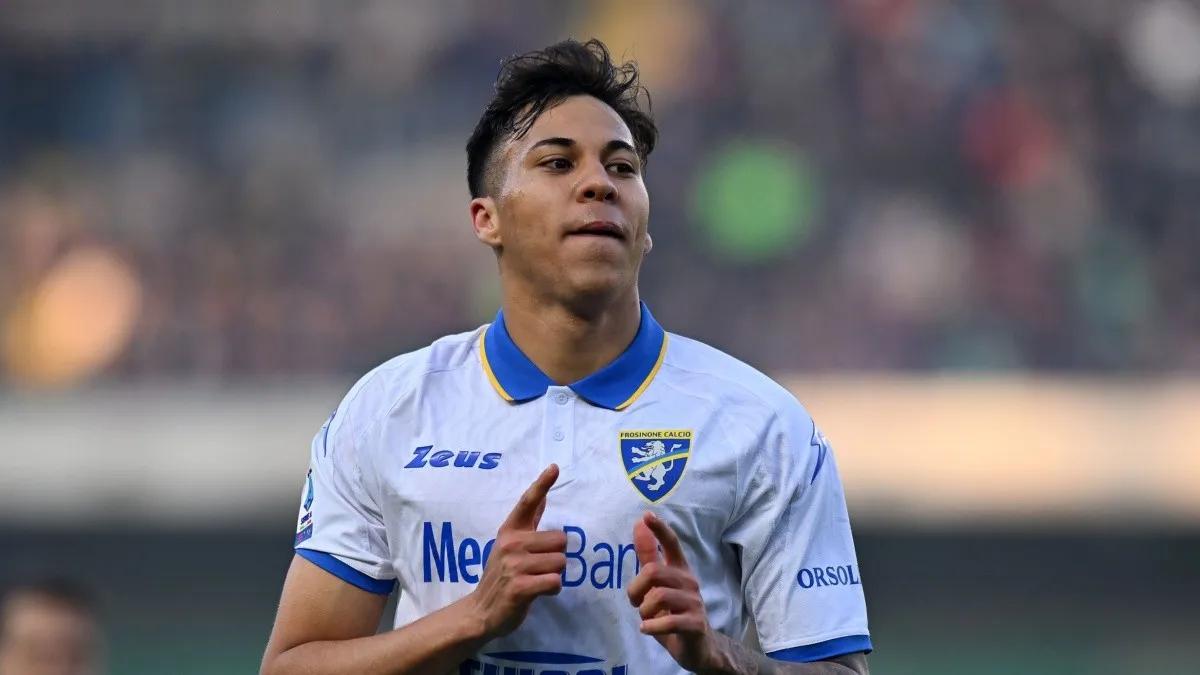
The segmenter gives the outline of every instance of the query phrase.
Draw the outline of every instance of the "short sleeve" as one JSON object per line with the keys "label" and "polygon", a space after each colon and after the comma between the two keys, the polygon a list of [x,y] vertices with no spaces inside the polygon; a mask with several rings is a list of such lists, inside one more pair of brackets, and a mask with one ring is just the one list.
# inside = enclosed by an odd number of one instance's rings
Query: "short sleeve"
{"label": "short sleeve", "polygon": [[781,411],[759,448],[739,463],[740,498],[734,518],[723,539],[738,549],[741,557],[743,594],[764,651],[775,659],[804,662],[821,660],[848,653],[871,650],[861,573],[858,565],[842,486],[830,446],[803,408],[794,402],[794,408]]}
{"label": "short sleeve", "polygon": [[326,422],[313,439],[309,469],[302,492],[294,547],[298,555],[347,582],[371,593],[388,594],[395,588],[395,576],[390,560],[387,538],[380,507],[364,487],[363,464],[355,438],[355,428],[344,404]]}

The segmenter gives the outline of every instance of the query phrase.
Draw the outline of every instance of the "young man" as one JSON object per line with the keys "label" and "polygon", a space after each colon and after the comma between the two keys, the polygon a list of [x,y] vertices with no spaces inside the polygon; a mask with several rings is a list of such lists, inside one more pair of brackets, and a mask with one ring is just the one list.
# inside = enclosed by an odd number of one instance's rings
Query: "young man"
{"label": "young man", "polygon": [[[862,588],[840,482],[827,444],[797,400],[759,372],[701,343],[665,333],[638,297],[638,270],[651,245],[643,168],[658,133],[638,104],[637,72],[633,65],[614,66],[602,44],[567,41],[506,62],[492,100],[468,144],[470,212],[476,236],[497,254],[504,304],[494,323],[391,360],[358,381],[314,440],[292,562],[262,669],[264,673],[559,675],[706,673],[865,673],[869,641]],[[394,630],[375,635],[388,593],[399,587]],[[740,641],[752,622],[765,653]]]}

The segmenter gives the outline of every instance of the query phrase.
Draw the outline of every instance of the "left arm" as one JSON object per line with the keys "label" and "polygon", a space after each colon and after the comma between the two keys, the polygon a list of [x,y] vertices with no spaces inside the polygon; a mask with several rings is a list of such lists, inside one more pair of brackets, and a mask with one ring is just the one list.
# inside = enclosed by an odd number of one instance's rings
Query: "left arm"
{"label": "left arm", "polygon": [[[688,565],[678,538],[670,527],[649,511],[634,527],[634,545],[642,569],[627,589],[631,604],[638,608],[642,617],[641,632],[654,636],[681,666],[700,675],[869,675],[866,657],[861,651],[811,663],[795,663],[776,660],[748,648],[731,638],[712,629],[708,622],[698,583]],[[657,546],[661,544],[665,558],[660,558]]]}

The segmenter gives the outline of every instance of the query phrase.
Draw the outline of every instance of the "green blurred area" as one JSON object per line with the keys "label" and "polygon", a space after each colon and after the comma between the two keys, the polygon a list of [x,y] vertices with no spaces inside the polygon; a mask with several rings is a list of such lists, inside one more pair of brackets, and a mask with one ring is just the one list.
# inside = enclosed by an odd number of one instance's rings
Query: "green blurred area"
{"label": "green blurred area", "polygon": [[[1142,673],[1197,673],[1192,643],[1200,630],[1200,615],[1194,610],[1200,597],[1200,533],[1164,534],[897,532],[866,529],[856,534],[876,650],[871,658],[872,672],[884,675],[1071,675],[1136,675]],[[9,551],[0,564],[0,581],[28,575],[31,561],[56,560],[54,571],[69,573],[98,586],[103,597],[112,644],[112,672],[116,675],[254,673],[268,636],[281,583],[291,554],[287,537],[275,532],[20,531],[0,529]]]}
{"label": "green blurred area", "polygon": [[717,259],[738,263],[763,263],[783,258],[794,250],[809,236],[818,202],[817,183],[813,170],[800,151],[784,143],[771,143],[764,141],[743,141],[729,144],[712,156],[701,170],[692,197],[692,216],[703,228],[708,246]]}

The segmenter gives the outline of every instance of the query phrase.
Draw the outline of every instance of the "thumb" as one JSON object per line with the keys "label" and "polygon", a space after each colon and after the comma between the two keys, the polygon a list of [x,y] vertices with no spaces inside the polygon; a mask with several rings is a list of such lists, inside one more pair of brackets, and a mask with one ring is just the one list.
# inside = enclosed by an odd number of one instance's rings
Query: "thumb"
{"label": "thumb", "polygon": [[651,562],[655,562],[659,560],[659,556],[657,540],[652,532],[643,519],[639,519],[634,526],[633,534],[635,551],[640,566],[644,566]]}

